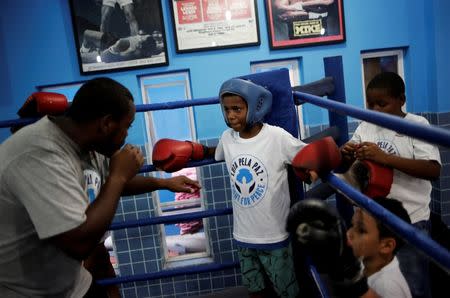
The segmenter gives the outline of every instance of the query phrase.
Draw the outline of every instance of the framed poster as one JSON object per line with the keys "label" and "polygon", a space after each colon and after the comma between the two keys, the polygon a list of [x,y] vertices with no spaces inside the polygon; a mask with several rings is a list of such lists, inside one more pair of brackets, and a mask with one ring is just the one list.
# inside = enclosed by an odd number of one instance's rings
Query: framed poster
{"label": "framed poster", "polygon": [[279,49],[293,47],[299,47],[332,43],[345,42],[345,34],[343,10],[343,0],[265,0],[266,5],[267,21],[270,44],[270,49]]}
{"label": "framed poster", "polygon": [[121,70],[139,67],[154,67],[168,64],[168,59],[161,4],[159,0],[122,1],[118,0],[97,0],[93,1],[77,0],[70,0],[71,14],[81,74],[117,70]]}
{"label": "framed poster", "polygon": [[172,20],[177,53],[210,50],[258,45],[260,44],[257,8],[256,0],[168,0],[171,2]]}

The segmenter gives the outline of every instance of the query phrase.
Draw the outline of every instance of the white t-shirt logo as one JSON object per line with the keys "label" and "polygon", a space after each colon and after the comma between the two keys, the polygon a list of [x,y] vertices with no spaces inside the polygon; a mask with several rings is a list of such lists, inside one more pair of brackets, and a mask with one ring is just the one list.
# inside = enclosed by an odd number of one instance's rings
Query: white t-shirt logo
{"label": "white t-shirt logo", "polygon": [[232,192],[233,202],[243,207],[252,207],[262,200],[267,191],[267,172],[262,162],[253,156],[245,155],[240,155],[235,158],[232,163],[230,175],[232,187]]}
{"label": "white t-shirt logo", "polygon": [[87,169],[83,171],[86,183],[86,191],[89,198],[90,204],[96,198],[100,191],[101,185],[101,178],[99,174],[99,173],[90,169]]}
{"label": "white t-shirt logo", "polygon": [[394,143],[389,140],[378,140],[377,142],[377,146],[385,152],[392,155],[399,155],[399,152],[397,148]]}

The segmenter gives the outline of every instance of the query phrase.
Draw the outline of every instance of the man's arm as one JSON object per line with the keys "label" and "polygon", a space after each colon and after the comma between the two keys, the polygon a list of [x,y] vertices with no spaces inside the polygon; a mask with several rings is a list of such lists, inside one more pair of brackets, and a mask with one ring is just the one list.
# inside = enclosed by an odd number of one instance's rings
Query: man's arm
{"label": "man's arm", "polygon": [[127,145],[111,158],[110,169],[110,174],[101,189],[99,194],[92,204],[90,204],[86,210],[86,221],[77,227],[61,234],[55,236],[50,239],[55,245],[59,247],[69,255],[76,259],[82,260],[86,258],[98,244],[105,231],[109,228],[116,211],[118,202],[127,182],[134,177],[143,163],[143,157],[139,149],[130,145]]}
{"label": "man's arm", "polygon": [[184,192],[191,193],[201,188],[201,187],[198,181],[192,180],[185,176],[178,176],[165,179],[152,177],[146,177],[138,175],[133,178],[125,185],[122,195],[135,195],[150,192],[161,189],[166,189],[175,192]]}
{"label": "man's arm", "polygon": [[[196,191],[201,188],[201,186],[198,181],[190,179],[185,176],[178,176],[165,179],[158,178],[152,177],[146,177],[138,175],[129,181],[125,187],[124,191],[122,195],[135,195],[149,192],[161,189],[167,189],[174,192],[181,192],[192,193]],[[204,154],[203,158],[214,158],[216,149],[216,147],[208,147],[204,146]]]}
{"label": "man's arm", "polygon": [[[103,242],[98,244],[98,245],[94,250],[89,256],[83,263],[84,267],[90,272],[94,280],[102,279],[107,278],[112,278],[116,277],[115,272],[110,260],[110,255]],[[109,298],[117,298],[121,296],[118,285],[114,285],[102,286],[98,285],[98,287],[102,287],[107,294]]]}

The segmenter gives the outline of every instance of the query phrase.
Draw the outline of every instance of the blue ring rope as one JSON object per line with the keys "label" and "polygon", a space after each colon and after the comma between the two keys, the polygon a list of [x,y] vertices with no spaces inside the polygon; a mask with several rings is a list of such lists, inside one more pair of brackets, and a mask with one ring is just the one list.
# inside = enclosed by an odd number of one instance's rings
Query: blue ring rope
{"label": "blue ring rope", "polygon": [[450,272],[450,252],[426,235],[413,226],[400,219],[392,213],[371,199],[349,185],[331,173],[322,178],[333,187],[341,192],[355,202],[357,205],[362,207],[373,215],[379,220],[385,224],[407,241],[423,252],[448,273]]}
{"label": "blue ring rope", "polygon": [[[187,163],[186,168],[192,167],[196,167],[205,165],[223,162],[224,161],[217,161],[214,159],[202,159],[204,160],[196,161],[191,161]],[[144,173],[148,172],[157,171],[157,170],[155,166],[150,164],[151,165],[144,165],[139,171],[139,173]]]}
{"label": "blue ring rope", "polygon": [[[190,100],[180,100],[162,103],[146,104],[142,104],[136,105],[136,112],[141,112],[161,110],[183,108],[193,106],[210,105],[219,103],[218,97],[209,97],[211,98],[206,98]],[[9,127],[16,125],[23,125],[32,123],[40,119],[38,118],[21,118],[17,119],[13,119],[0,121],[0,128]]]}
{"label": "blue ring rope", "polygon": [[6,120],[0,121],[0,128],[11,127],[17,125],[27,125],[37,121],[40,118],[18,118],[20,119],[16,119]]}
{"label": "blue ring rope", "polygon": [[295,98],[327,109],[333,111],[347,115],[376,124],[383,127],[423,140],[450,148],[450,131],[442,128],[420,124],[408,121],[399,117],[394,116],[379,112],[371,111],[351,106],[346,104],[331,100],[326,100],[320,97],[305,93],[299,92],[293,92]]}
{"label": "blue ring rope", "polygon": [[160,110],[173,109],[183,108],[187,107],[205,105],[218,104],[219,102],[218,97],[212,97],[208,98],[204,98],[191,100],[183,100],[166,102],[162,103],[146,104],[136,105],[136,112],[140,112]]}
{"label": "blue ring rope", "polygon": [[191,220],[198,219],[215,216],[225,215],[232,214],[232,208],[224,208],[222,209],[216,209],[201,211],[192,212],[185,214],[181,214],[161,216],[142,219],[134,220],[129,220],[120,222],[112,223],[109,229],[112,230],[117,230],[119,229],[136,227],[148,225],[165,224],[176,223],[183,222]]}
{"label": "blue ring rope", "polygon": [[319,273],[316,268],[311,259],[309,256],[306,256],[306,264],[309,270],[310,275],[316,284],[317,288],[317,290],[322,298],[325,298],[330,297],[329,292],[327,289],[326,285],[323,283]]}
{"label": "blue ring rope", "polygon": [[141,281],[145,281],[178,276],[183,275],[217,271],[231,268],[235,268],[239,267],[239,262],[229,262],[227,263],[212,263],[203,265],[199,265],[186,267],[179,267],[181,268],[162,270],[157,272],[116,277],[117,278],[112,278],[97,280],[96,283],[102,285],[109,285],[123,283]]}

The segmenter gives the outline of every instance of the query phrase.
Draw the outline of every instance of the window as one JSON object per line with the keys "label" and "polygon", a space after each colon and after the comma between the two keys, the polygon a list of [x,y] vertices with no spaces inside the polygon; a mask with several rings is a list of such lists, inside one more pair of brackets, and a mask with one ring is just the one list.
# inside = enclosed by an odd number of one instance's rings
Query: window
{"label": "window", "polygon": [[[251,72],[254,73],[278,69],[285,68],[289,69],[289,74],[290,82],[291,86],[297,86],[301,84],[301,81],[299,69],[299,64],[297,59],[290,59],[286,60],[281,60],[258,62],[251,62]],[[305,131],[303,123],[303,117],[302,106],[297,106],[298,124],[300,134],[301,138],[305,136]]]}
{"label": "window", "polygon": [[[365,52],[361,53],[361,62],[363,82],[364,106],[366,108],[366,93],[365,91],[368,84],[374,76],[382,72],[386,72],[387,71],[396,73],[405,80],[404,77],[403,54],[403,50],[399,49],[398,50],[376,51]],[[406,107],[404,105],[403,109],[406,111]]]}
{"label": "window", "polygon": [[[197,219],[182,223],[161,225],[161,245],[163,250],[166,268],[194,263],[209,262],[210,251],[207,231],[205,227],[208,219]],[[145,113],[146,126],[149,143],[153,144],[161,138],[168,138],[180,140],[196,140],[196,132],[192,107],[186,108],[151,111]],[[175,73],[146,76],[140,78],[142,94],[144,104],[183,101],[191,98],[189,76],[188,71]],[[163,216],[181,214],[204,210],[203,191],[194,194],[176,193],[164,190],[153,192],[154,205],[158,216]],[[200,179],[198,168],[186,168],[174,173],[154,172],[155,177],[166,178],[172,176],[184,175],[194,179]]]}

